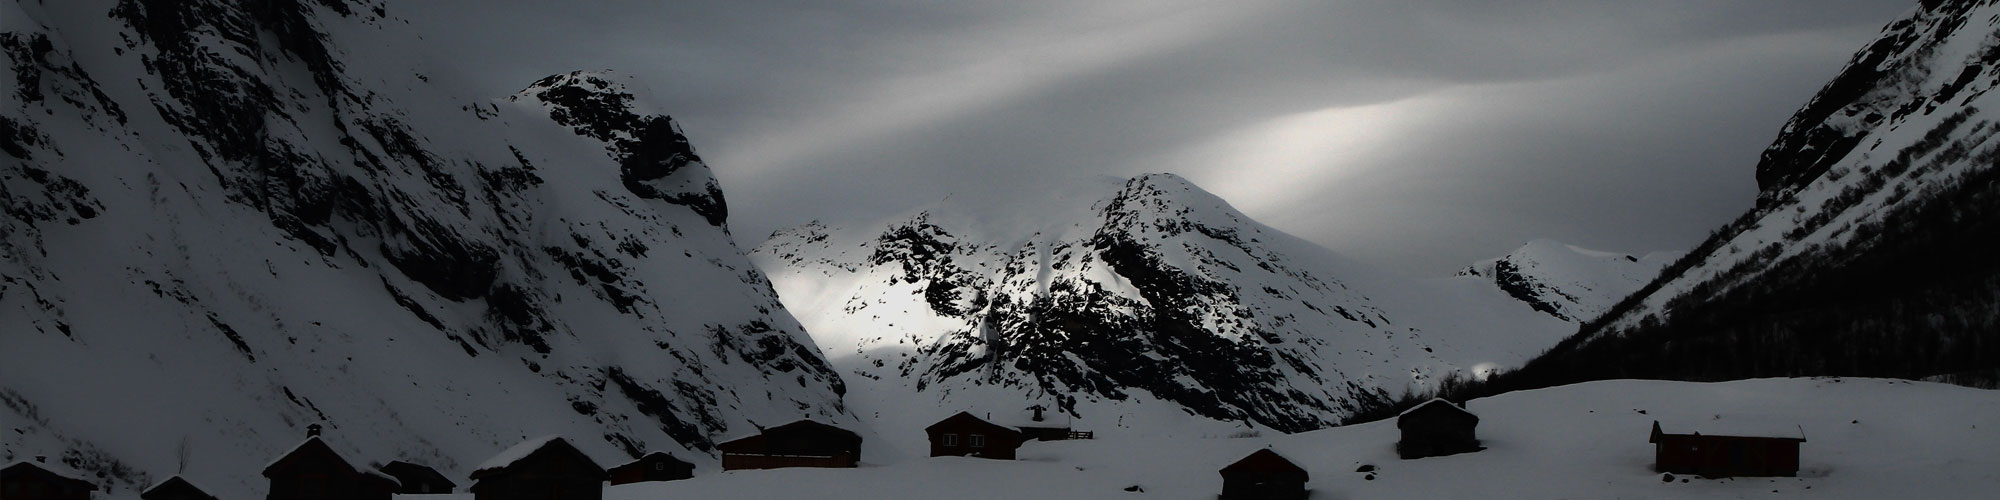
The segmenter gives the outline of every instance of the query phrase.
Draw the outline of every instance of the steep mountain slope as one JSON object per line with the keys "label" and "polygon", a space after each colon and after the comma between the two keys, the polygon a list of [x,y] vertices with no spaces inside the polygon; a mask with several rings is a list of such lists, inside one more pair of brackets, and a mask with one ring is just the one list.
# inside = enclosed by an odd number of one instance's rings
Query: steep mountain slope
{"label": "steep mountain slope", "polygon": [[1495,380],[1493,391],[1599,378],[1654,377],[1701,380],[1807,374],[1924,377],[1990,376],[2000,364],[2000,311],[1992,308],[2000,294],[2000,204],[2000,151],[1992,109],[2000,109],[2000,38],[2000,6],[1989,2],[1931,1],[1893,23],[1793,117],[1757,164],[1761,193],[1756,207],[1722,228],[1642,290],[1521,371]]}
{"label": "steep mountain slope", "polygon": [[843,229],[814,224],[778,232],[752,253],[795,313],[854,387],[848,401],[858,415],[885,419],[877,428],[917,428],[960,409],[1010,414],[1032,404],[1049,405],[1077,418],[1076,426],[1101,430],[1224,432],[1243,423],[1291,432],[1321,427],[1358,408],[1473,365],[1519,361],[1566,334],[1568,326],[1474,280],[1407,281],[1373,271],[1250,219],[1220,199],[1169,173],[1132,178],[1065,182],[1067,188],[990,205],[949,201],[878,226]]}
{"label": "steep mountain slope", "polygon": [[648,107],[644,93],[623,79],[598,72],[547,77],[513,96],[464,96],[408,49],[421,46],[377,1],[122,1],[0,2],[0,56],[10,70],[0,100],[0,409],[0,461],[45,454],[92,473],[112,499],[180,470],[227,499],[262,495],[261,465],[301,438],[306,424],[323,421],[335,449],[358,460],[427,462],[451,475],[526,436],[559,433],[601,457],[662,449],[704,456],[714,437],[808,414],[844,420],[843,385],[727,233],[725,202],[712,176],[671,119]]}
{"label": "steep mountain slope", "polygon": [[1484,280],[1534,309],[1566,321],[1580,322],[1597,317],[1618,301],[1656,277],[1663,267],[1682,255],[1676,252],[1656,252],[1641,256],[1589,250],[1546,239],[1537,239],[1502,257],[1481,261],[1459,272],[1458,276]]}

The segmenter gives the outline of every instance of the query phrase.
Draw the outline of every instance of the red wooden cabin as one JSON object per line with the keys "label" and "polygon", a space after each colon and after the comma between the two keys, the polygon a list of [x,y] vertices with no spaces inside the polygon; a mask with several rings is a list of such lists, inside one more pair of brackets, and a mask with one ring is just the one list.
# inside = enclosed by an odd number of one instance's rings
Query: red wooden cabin
{"label": "red wooden cabin", "polygon": [[47,463],[46,457],[39,456],[33,461],[19,461],[0,469],[0,498],[11,500],[87,500],[98,487],[82,479],[82,475],[60,465]]}
{"label": "red wooden cabin", "polygon": [[1659,422],[1654,421],[1649,442],[1656,445],[1656,471],[1669,473],[1701,475],[1705,477],[1796,476],[1799,468],[1800,444],[1806,441],[1801,432],[1766,431],[1758,435],[1705,434],[1698,432],[1683,434],[1664,433]]}
{"label": "red wooden cabin", "polygon": [[965,456],[1011,460],[1016,458],[1016,451],[1025,439],[1023,433],[976,417],[966,412],[959,412],[925,428],[930,442],[930,456]]}
{"label": "red wooden cabin", "polygon": [[1302,500],[1308,497],[1305,483],[1309,481],[1309,474],[1303,469],[1269,449],[1261,449],[1219,470],[1225,482],[1219,500]]}
{"label": "red wooden cabin", "polygon": [[399,485],[393,478],[372,469],[357,468],[337,453],[321,439],[318,424],[308,426],[308,438],[265,468],[262,475],[271,481],[266,500],[389,500]]}
{"label": "red wooden cabin", "polygon": [[645,455],[634,461],[609,469],[610,484],[617,485],[640,482],[672,481],[692,478],[695,465],[679,459],[668,453],[656,451]]}
{"label": "red wooden cabin", "polygon": [[722,463],[723,470],[765,469],[795,467],[845,468],[857,467],[861,453],[861,437],[851,431],[809,420],[801,420],[792,423],[765,429],[758,434],[719,444],[718,449],[723,452]]}

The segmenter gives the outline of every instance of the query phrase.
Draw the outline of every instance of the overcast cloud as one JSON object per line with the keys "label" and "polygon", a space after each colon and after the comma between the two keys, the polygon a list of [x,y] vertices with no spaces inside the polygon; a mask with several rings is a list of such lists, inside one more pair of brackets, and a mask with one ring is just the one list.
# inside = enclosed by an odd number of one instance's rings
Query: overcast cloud
{"label": "overcast cloud", "polygon": [[1785,120],[1885,24],[1915,4],[1890,0],[1597,1],[1141,1],[569,2],[446,0],[396,6],[424,32],[440,62],[490,95],[505,95],[542,76],[577,69],[614,69],[646,80],[724,183],[739,244],[753,246],[772,230],[818,219],[834,224],[866,222],[946,197],[1032,192],[1069,177],[1179,173],[1267,223],[1361,260],[1423,274],[1443,274],[1542,236],[1615,252],[1684,249],[1752,204],[1753,165]]}

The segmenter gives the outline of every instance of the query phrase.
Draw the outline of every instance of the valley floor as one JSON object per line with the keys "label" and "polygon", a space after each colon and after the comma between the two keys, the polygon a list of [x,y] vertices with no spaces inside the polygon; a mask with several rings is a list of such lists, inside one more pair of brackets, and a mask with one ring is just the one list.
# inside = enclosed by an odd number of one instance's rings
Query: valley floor
{"label": "valley floor", "polygon": [[[1479,435],[1487,449],[1476,453],[1412,460],[1398,460],[1392,446],[1399,436],[1393,420],[1293,435],[1200,439],[1130,437],[1081,441],[1029,443],[1014,462],[959,458],[913,458],[891,463],[869,463],[858,469],[802,469],[720,472],[705,470],[693,480],[609,487],[605,499],[758,498],[877,499],[894,498],[1057,499],[1215,498],[1223,484],[1216,470],[1258,449],[1269,447],[1309,470],[1312,499],[1449,498],[1855,498],[1991,498],[2000,492],[2000,392],[1921,382],[1830,378],[1822,379],[1768,379],[1718,383],[1607,381],[1516,393],[1473,401],[1468,408],[1480,416]],[[1809,440],[1802,445],[1802,470],[1797,478],[1700,479],[1666,482],[1652,468],[1653,448],[1646,440],[1655,419],[1670,430],[1759,425],[1798,426]],[[1355,470],[1366,463],[1377,467],[1373,481]]]}

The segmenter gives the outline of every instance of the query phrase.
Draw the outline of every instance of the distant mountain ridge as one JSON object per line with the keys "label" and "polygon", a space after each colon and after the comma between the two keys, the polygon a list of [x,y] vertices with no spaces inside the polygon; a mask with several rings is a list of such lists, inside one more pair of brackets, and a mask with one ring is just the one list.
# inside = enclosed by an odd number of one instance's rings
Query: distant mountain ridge
{"label": "distant mountain ridge", "polygon": [[[1412,280],[1379,272],[1256,222],[1222,200],[1174,174],[1148,174],[1124,180],[1071,181],[1064,188],[991,207],[948,202],[873,226],[842,228],[815,223],[777,232],[751,253],[836,367],[851,379],[849,403],[857,413],[892,420],[958,406],[1004,412],[1039,401],[1078,417],[1079,425],[1169,428],[1191,420],[1292,431],[1319,428],[1414,385],[1430,385],[1450,373],[1524,359],[1574,328],[1516,301],[1481,279]],[[923,426],[913,417],[879,427]]]}
{"label": "distant mountain ridge", "polygon": [[1618,301],[1655,277],[1664,266],[1681,256],[1680,252],[1654,252],[1642,256],[1590,250],[1546,239],[1537,239],[1502,257],[1481,261],[1458,272],[1458,276],[1474,277],[1489,280],[1497,287],[1536,310],[1566,321],[1578,323],[1597,317]]}

